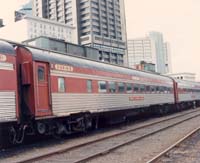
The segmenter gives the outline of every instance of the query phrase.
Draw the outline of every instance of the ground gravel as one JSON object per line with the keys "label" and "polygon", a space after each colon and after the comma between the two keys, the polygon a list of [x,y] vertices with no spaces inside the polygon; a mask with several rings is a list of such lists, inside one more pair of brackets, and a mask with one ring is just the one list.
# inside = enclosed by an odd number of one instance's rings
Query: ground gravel
{"label": "ground gravel", "polygon": [[[87,162],[88,163],[108,163],[106,162],[113,163],[142,163],[146,162],[157,155],[162,151],[169,147],[170,146],[183,137],[196,128],[200,127],[200,117],[198,117],[191,120],[189,120],[185,122],[174,127],[151,136],[143,139],[134,143],[127,145],[101,157],[99,157]],[[200,162],[200,158],[198,162],[199,163]],[[200,148],[200,144],[199,142],[199,146]]]}
{"label": "ground gravel", "polygon": [[166,163],[200,163],[200,151],[199,153],[200,147],[200,131],[199,131],[193,135],[193,136],[186,140],[182,143],[168,152],[168,153],[156,162],[157,163],[161,163],[159,162]]}

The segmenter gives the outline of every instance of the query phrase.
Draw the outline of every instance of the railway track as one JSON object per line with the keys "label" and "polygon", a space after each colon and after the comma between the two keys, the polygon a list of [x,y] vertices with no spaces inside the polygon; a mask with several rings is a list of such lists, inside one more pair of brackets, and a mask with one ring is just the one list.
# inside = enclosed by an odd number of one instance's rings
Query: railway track
{"label": "railway track", "polygon": [[175,126],[186,121],[194,118],[200,116],[200,110],[196,110],[194,111],[193,111],[182,114],[168,118],[167,118],[150,123],[134,128],[125,130],[117,133],[94,140],[83,143],[70,147],[63,149],[58,149],[55,151],[42,155],[42,154],[37,156],[24,159],[22,159],[18,162],[22,163],[31,162],[47,162],[49,161],[54,162],[58,161],[61,162],[78,163],[85,162],[98,156],[106,154],[118,148],[126,145],[140,140],[144,138],[152,135],[167,129]]}
{"label": "railway track", "polygon": [[196,133],[200,131],[200,127],[199,127],[195,129],[182,138],[166,149],[157,155],[147,162],[148,163],[155,163],[160,162],[158,161],[162,159],[162,157],[163,157],[169,152],[181,144],[185,141],[190,138]]}

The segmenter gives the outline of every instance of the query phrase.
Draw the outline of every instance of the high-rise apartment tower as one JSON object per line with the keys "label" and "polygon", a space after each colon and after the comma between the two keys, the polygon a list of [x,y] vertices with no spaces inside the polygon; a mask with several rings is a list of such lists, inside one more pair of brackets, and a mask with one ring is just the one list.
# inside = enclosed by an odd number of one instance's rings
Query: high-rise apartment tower
{"label": "high-rise apartment tower", "polygon": [[155,32],[149,32],[147,36],[143,38],[133,39],[129,39],[128,42],[128,56],[129,66],[133,68],[142,62],[151,63],[151,64],[155,64],[155,68],[156,72],[163,74],[164,74],[168,73],[172,71],[171,64],[171,58],[170,51],[170,47],[168,42],[164,42],[162,33],[153,31]]}
{"label": "high-rise apartment tower", "polygon": [[126,45],[126,30],[125,13],[124,0],[33,0],[33,12],[35,16],[37,16],[57,21],[69,25],[74,25],[77,29],[77,42],[82,45],[90,46],[99,49],[100,53],[98,58],[103,61],[118,64],[127,64]]}

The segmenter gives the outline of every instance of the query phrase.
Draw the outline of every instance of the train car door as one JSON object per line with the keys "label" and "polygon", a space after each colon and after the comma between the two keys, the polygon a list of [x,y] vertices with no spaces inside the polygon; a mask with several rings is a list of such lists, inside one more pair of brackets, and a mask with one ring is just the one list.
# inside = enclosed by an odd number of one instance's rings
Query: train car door
{"label": "train car door", "polygon": [[35,72],[36,78],[35,80],[36,84],[36,100],[36,108],[35,112],[36,116],[47,116],[52,114],[51,107],[50,108],[50,103],[49,80],[49,64],[47,63],[41,62],[36,62],[35,65],[36,74]]}

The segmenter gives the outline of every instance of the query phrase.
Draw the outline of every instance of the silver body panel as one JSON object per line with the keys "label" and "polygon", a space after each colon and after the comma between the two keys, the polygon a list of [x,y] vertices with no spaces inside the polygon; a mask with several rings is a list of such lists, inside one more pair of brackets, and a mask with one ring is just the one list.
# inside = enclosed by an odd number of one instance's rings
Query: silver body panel
{"label": "silver body panel", "polygon": [[16,97],[15,92],[0,92],[0,122],[5,122],[12,121],[16,120]]}
{"label": "silver body panel", "polygon": [[[52,101],[53,115],[56,116],[62,116],[80,112],[102,112],[127,109],[133,108],[137,108],[152,105],[170,103],[168,104],[174,103],[174,98],[173,94],[102,94],[82,94],[60,93],[53,93],[52,96]],[[130,97],[143,97],[143,100],[130,100]]]}
{"label": "silver body panel", "polygon": [[198,100],[200,99],[200,93],[186,93],[184,94],[179,94],[179,102],[191,101]]}

